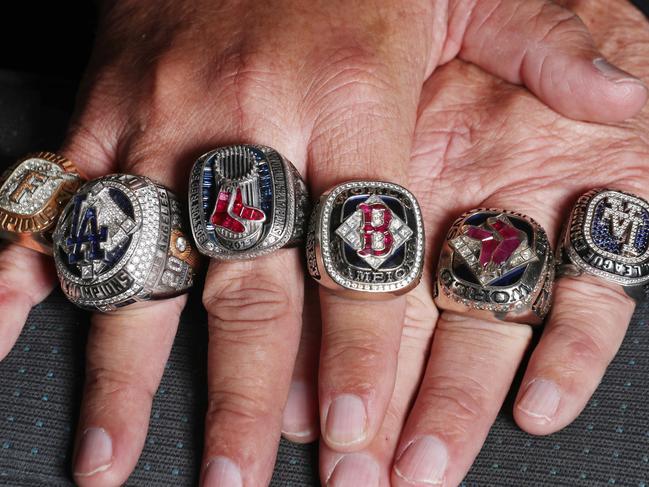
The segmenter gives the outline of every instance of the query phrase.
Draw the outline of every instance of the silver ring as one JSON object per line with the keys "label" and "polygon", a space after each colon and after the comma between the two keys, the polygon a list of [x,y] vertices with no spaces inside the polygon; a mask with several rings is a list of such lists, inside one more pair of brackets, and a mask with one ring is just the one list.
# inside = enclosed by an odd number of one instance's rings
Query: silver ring
{"label": "silver ring", "polygon": [[178,200],[171,192],[145,177],[117,174],[103,177],[85,184],[64,209],[53,236],[55,264],[63,291],[69,299],[80,307],[107,312],[136,302],[170,297],[184,293],[192,285],[197,256],[182,229],[182,215]]}
{"label": "silver ring", "polygon": [[499,209],[476,209],[463,214],[452,225],[447,235],[440,257],[434,291],[435,302],[440,309],[450,310],[480,318],[531,324],[540,324],[550,308],[555,268],[553,254],[546,233],[540,225],[530,218],[522,214]]}
{"label": "silver ring", "polygon": [[396,295],[407,292],[418,284],[423,268],[424,246],[424,230],[420,207],[414,195],[401,186],[391,183],[375,181],[353,181],[338,185],[323,194],[312,215],[306,243],[307,265],[310,275],[321,284],[329,288],[345,292],[352,296],[362,293],[388,293]]}
{"label": "silver ring", "polygon": [[25,157],[20,160],[5,173],[0,184],[0,237],[49,255],[52,254],[51,234],[65,204],[72,197],[83,181],[74,165],[64,157],[48,152],[39,152]]}
{"label": "silver ring", "polygon": [[272,148],[256,145],[238,145],[215,149],[205,154],[196,161],[191,173],[189,187],[189,207],[191,228],[199,252],[215,259],[226,260],[254,258],[274,251],[280,248],[298,245],[303,240],[309,203],[306,185],[293,165]]}
{"label": "silver ring", "polygon": [[640,197],[624,192],[608,189],[594,189],[581,196],[572,210],[569,223],[564,230],[558,255],[559,264],[559,273],[563,275],[578,276],[585,272],[622,286],[631,297],[638,299],[649,297],[649,203]]}

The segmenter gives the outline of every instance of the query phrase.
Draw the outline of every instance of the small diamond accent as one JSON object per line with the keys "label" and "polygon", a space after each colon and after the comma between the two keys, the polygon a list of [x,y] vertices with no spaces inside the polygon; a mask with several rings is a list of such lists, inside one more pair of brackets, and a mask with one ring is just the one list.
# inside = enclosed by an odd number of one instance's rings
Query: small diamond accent
{"label": "small diamond accent", "polygon": [[176,240],[175,245],[177,250],[182,253],[186,251],[187,249],[187,242],[185,238],[183,237],[178,237]]}

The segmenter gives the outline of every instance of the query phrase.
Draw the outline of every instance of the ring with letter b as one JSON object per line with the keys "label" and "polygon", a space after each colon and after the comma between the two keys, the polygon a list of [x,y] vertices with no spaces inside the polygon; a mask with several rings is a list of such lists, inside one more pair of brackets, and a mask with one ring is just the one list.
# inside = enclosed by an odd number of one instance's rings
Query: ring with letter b
{"label": "ring with letter b", "polygon": [[397,184],[377,181],[351,181],[336,186],[323,194],[312,215],[306,243],[307,265],[310,275],[323,286],[354,296],[387,293],[397,295],[407,292],[418,284],[423,269],[424,247],[424,233],[422,215],[418,202],[412,193]]}

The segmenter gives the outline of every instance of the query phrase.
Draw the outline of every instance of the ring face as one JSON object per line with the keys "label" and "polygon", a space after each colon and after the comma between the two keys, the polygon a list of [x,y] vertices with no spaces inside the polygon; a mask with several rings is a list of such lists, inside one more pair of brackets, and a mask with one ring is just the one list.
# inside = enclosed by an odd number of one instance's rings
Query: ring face
{"label": "ring face", "polygon": [[353,181],[336,186],[322,197],[319,207],[314,213],[307,241],[307,260],[310,275],[327,287],[374,293],[391,293],[398,294],[406,292],[419,282],[423,266],[424,235],[421,211],[414,195],[401,186],[391,183],[368,181]]}
{"label": "ring face", "polygon": [[82,180],[71,162],[64,158],[51,153],[42,152],[24,157],[6,173],[0,188],[0,233],[11,240],[19,240],[21,235],[37,234],[51,230],[55,224],[63,206],[72,196],[81,184]]}
{"label": "ring face", "polygon": [[82,307],[107,311],[139,301],[178,294],[191,286],[193,277],[193,259],[189,242],[180,232],[181,215],[178,203],[166,189],[143,177],[122,175],[110,175],[90,182],[83,186],[64,209],[54,234],[54,258],[63,290],[70,300]]}
{"label": "ring face", "polygon": [[563,250],[567,255],[569,261],[581,270],[628,287],[640,286],[649,282],[649,203],[641,198],[627,193],[607,189],[591,190],[579,198],[572,212],[569,227],[564,237]]}
{"label": "ring face", "polygon": [[495,315],[498,319],[538,324],[549,310],[554,276],[553,257],[546,233],[537,223],[522,214],[496,209],[479,209],[464,214],[455,221],[448,233],[440,259],[437,278],[436,301],[440,308],[482,315]]}
{"label": "ring face", "polygon": [[240,145],[216,149],[204,155],[195,163],[190,177],[189,200],[191,227],[199,251],[211,257],[225,260],[253,258],[276,250],[288,244],[290,240],[298,239],[303,231],[307,201],[305,185],[296,169],[276,151],[265,146]]}

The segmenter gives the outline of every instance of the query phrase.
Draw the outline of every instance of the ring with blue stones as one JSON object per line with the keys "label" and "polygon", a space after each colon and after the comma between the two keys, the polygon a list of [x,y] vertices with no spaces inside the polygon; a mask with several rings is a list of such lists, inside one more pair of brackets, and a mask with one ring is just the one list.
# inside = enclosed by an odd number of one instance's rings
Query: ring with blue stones
{"label": "ring with blue stones", "polygon": [[569,222],[564,231],[558,256],[560,275],[577,276],[587,273],[621,285],[628,294],[635,299],[643,299],[649,297],[649,202],[635,195],[613,189],[594,189],[581,196],[572,210]]}
{"label": "ring with blue stones", "polygon": [[55,265],[63,291],[72,302],[83,308],[107,312],[136,302],[172,297],[184,293],[191,287],[198,256],[183,230],[182,212],[178,200],[171,191],[145,177],[120,174],[115,174],[93,180],[83,185],[63,210],[53,235]]}
{"label": "ring with blue stones", "polygon": [[305,224],[310,205],[306,185],[295,167],[277,151],[269,147],[258,145],[236,145],[215,149],[201,156],[195,163],[190,176],[189,191],[189,208],[191,228],[199,252],[214,259],[225,260],[251,259],[287,247],[299,245],[304,240]]}
{"label": "ring with blue stones", "polygon": [[440,309],[453,311],[483,319],[505,321],[533,325],[541,324],[551,305],[555,272],[554,257],[547,235],[543,228],[531,218],[521,213],[501,209],[483,208],[470,211],[460,216],[449,229],[440,257],[434,291],[435,302]]}

